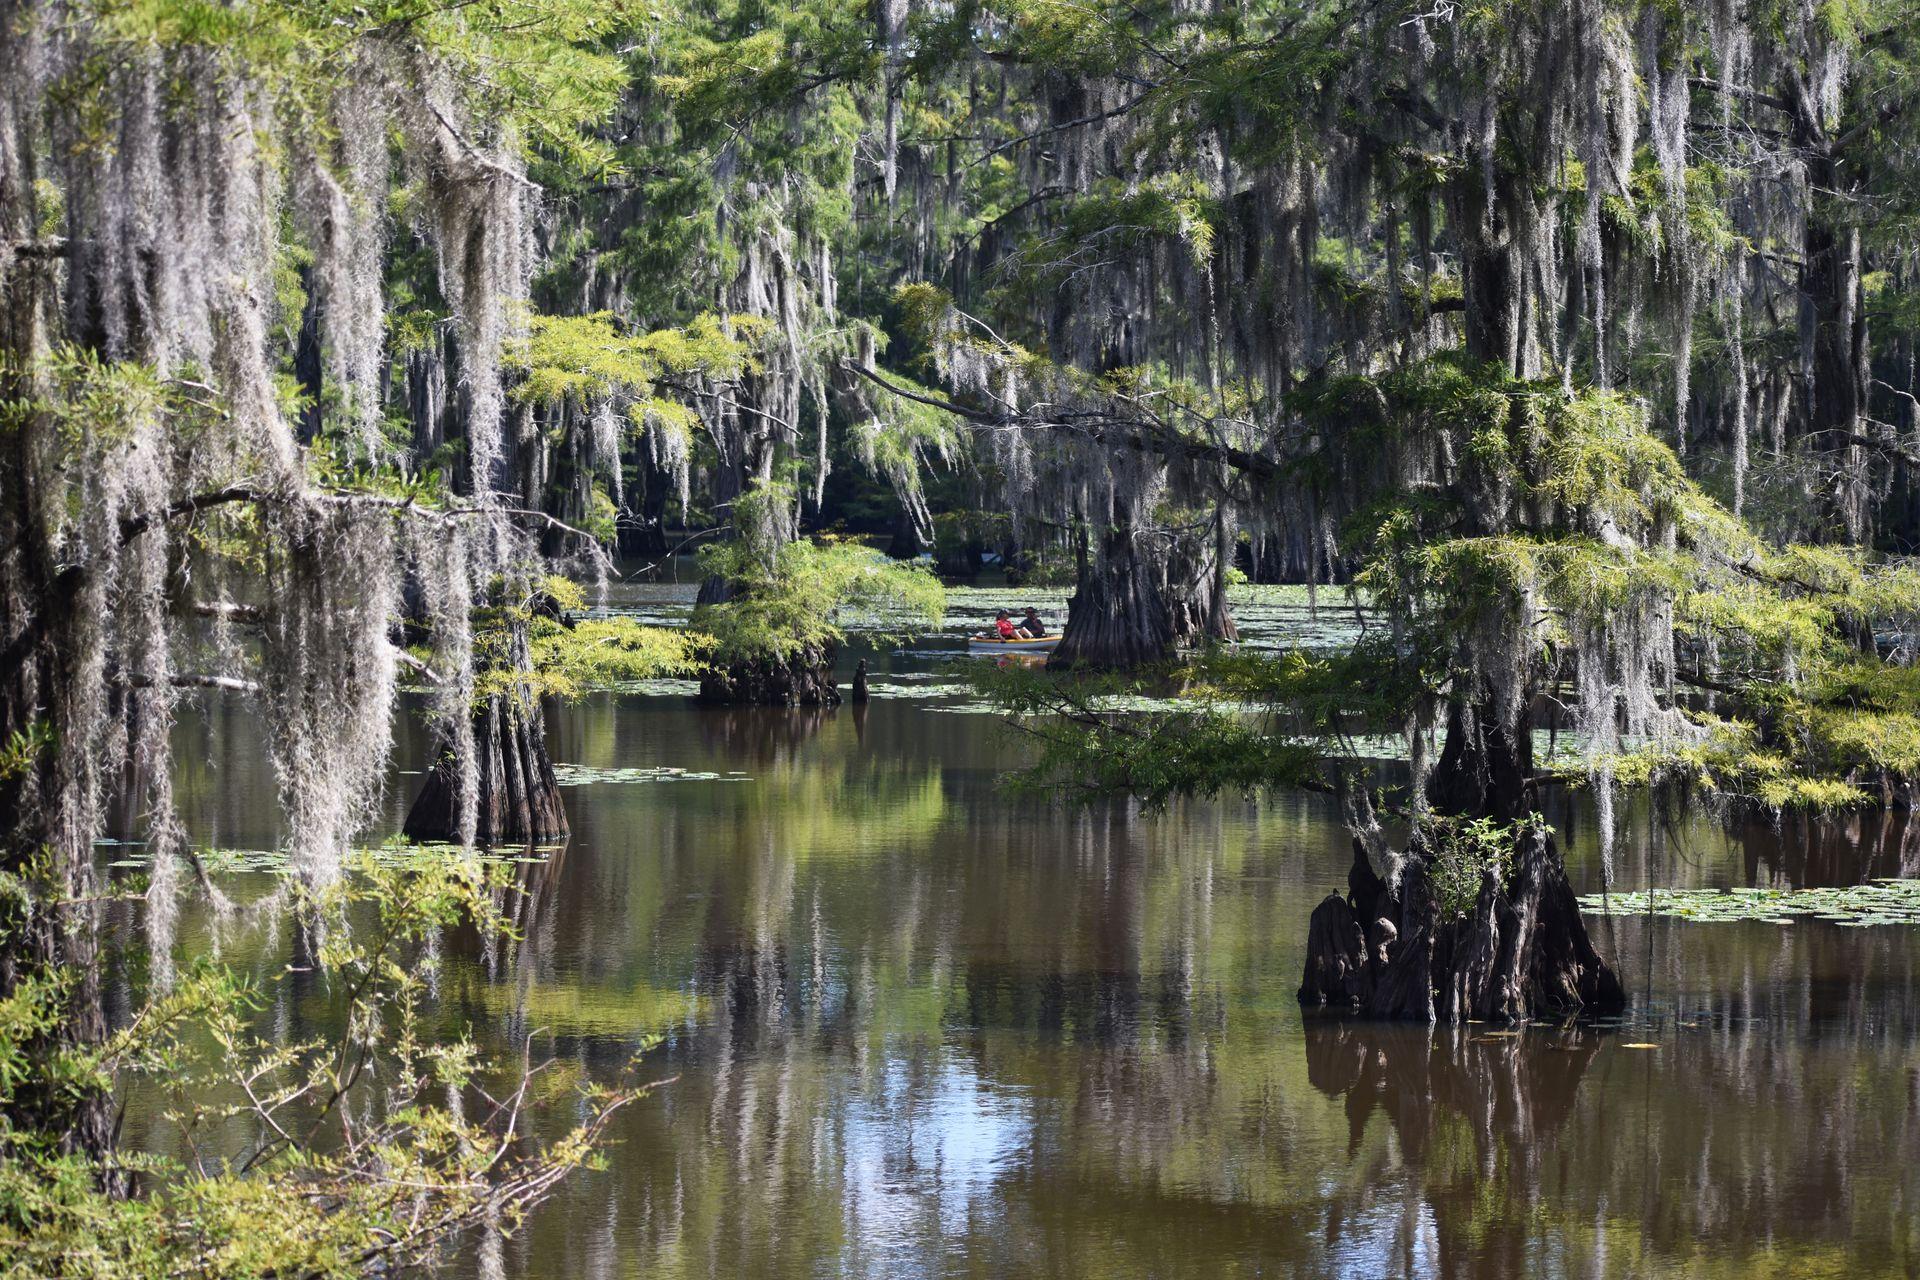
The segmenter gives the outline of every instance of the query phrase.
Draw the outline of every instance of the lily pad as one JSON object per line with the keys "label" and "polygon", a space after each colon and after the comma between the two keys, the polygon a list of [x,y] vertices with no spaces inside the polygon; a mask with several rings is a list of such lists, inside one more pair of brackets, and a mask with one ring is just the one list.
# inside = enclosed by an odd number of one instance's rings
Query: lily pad
{"label": "lily pad", "polygon": [[1663,889],[1581,897],[1581,909],[1594,914],[1621,916],[1647,915],[1704,922],[1744,921],[1788,925],[1801,918],[1820,920],[1846,927],[1907,926],[1920,925],[1920,879],[1882,879],[1862,885],[1792,889],[1745,887],[1728,890],[1702,889]]}
{"label": "lily pad", "polygon": [[556,783],[561,786],[576,786],[598,784],[632,784],[678,782],[747,782],[753,779],[745,773],[701,771],[669,766],[649,767],[601,767],[573,764],[555,764]]}

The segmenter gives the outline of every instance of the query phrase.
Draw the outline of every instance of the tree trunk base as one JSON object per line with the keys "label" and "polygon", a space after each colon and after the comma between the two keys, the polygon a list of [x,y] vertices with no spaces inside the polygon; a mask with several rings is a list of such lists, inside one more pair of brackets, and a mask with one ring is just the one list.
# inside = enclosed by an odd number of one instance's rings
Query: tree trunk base
{"label": "tree trunk base", "polygon": [[[522,711],[510,698],[494,696],[474,721],[477,806],[474,840],[483,846],[563,843],[569,833],[556,775],[545,745],[543,716],[537,703]],[[434,763],[406,819],[402,833],[410,840],[426,842],[461,840],[460,770],[450,754]]]}
{"label": "tree trunk base", "polygon": [[1054,670],[1123,671],[1161,664],[1173,656],[1178,642],[1166,602],[1155,587],[1133,575],[1111,582],[1095,576],[1083,582],[1070,601],[1060,643],[1049,656],[1048,667]]}
{"label": "tree trunk base", "polygon": [[1625,994],[1615,973],[1592,946],[1559,855],[1544,830],[1521,835],[1509,883],[1492,871],[1485,872],[1474,907],[1463,916],[1444,920],[1429,883],[1426,853],[1412,850],[1395,890],[1378,881],[1358,844],[1347,899],[1332,894],[1315,908],[1309,923],[1308,955],[1299,998],[1303,1005],[1345,1009],[1375,1018],[1459,1024],[1468,1020],[1514,1022],[1536,1018],[1613,1014],[1625,1007]]}
{"label": "tree trunk base", "polygon": [[783,662],[761,660],[734,664],[701,677],[699,701],[717,705],[806,706],[837,706],[842,698],[833,678],[833,649],[808,649]]}

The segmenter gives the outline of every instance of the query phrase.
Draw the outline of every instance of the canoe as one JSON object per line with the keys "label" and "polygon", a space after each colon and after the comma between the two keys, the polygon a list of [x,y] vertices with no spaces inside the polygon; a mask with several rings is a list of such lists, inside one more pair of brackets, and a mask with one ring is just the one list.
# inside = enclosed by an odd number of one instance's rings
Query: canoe
{"label": "canoe", "polygon": [[1059,634],[1035,639],[998,640],[970,637],[968,642],[970,652],[979,653],[1047,653],[1056,647],[1062,638]]}

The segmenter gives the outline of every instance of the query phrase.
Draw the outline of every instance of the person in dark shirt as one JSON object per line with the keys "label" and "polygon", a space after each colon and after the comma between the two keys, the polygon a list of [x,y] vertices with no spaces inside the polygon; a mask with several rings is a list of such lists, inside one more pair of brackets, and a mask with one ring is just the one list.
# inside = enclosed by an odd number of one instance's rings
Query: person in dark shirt
{"label": "person in dark shirt", "polygon": [[1047,625],[1034,607],[1028,607],[1019,626],[1019,631],[1024,637],[1035,639],[1045,638],[1048,634]]}

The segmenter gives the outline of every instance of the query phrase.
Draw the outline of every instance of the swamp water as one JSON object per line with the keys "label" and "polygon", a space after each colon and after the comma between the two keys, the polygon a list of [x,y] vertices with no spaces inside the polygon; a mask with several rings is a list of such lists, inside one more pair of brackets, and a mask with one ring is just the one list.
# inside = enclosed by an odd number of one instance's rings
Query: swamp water
{"label": "swamp water", "polygon": [[[1018,743],[947,684],[974,601],[961,600],[950,637],[873,658],[875,702],[826,713],[701,709],[672,687],[596,695],[548,714],[574,836],[565,849],[520,865],[523,939],[494,948],[450,936],[440,994],[446,1025],[501,1053],[531,1032],[534,1058],[556,1058],[541,1126],[564,1128],[574,1081],[617,1077],[639,1051],[639,1078],[672,1081],[618,1116],[604,1170],[580,1173],[504,1247],[505,1274],[530,1278],[868,1276],[1893,1276],[1920,1270],[1920,926],[1774,914],[1762,919],[1687,919],[1665,911],[1588,918],[1634,996],[1621,1026],[1436,1031],[1305,1018],[1295,1001],[1311,907],[1344,879],[1352,852],[1331,805],[1314,798],[1188,803],[1151,815],[1119,802],[1081,808],[1007,793],[996,784]],[[1616,890],[1832,887],[1920,875],[1920,836],[1878,816],[1838,831],[1754,828],[1731,840],[1697,816],[1658,821],[1632,810],[1613,860]],[[272,783],[252,718],[217,701],[180,726],[180,786],[195,840],[216,848],[272,848]],[[1603,888],[1589,815],[1560,796],[1548,806],[1582,894]],[[288,961],[285,929],[225,931],[222,958],[265,977]],[[388,819],[396,831],[428,746],[410,723],[398,748]],[[266,1024],[283,1037],[324,1033],[303,1000],[282,983]],[[214,945],[206,911],[189,904],[178,925],[182,959]],[[126,1124],[129,1145],[166,1145],[166,1125],[137,1106]],[[687,592],[649,587],[624,602],[670,618]],[[1325,626],[1290,606],[1273,610],[1270,627]]]}

